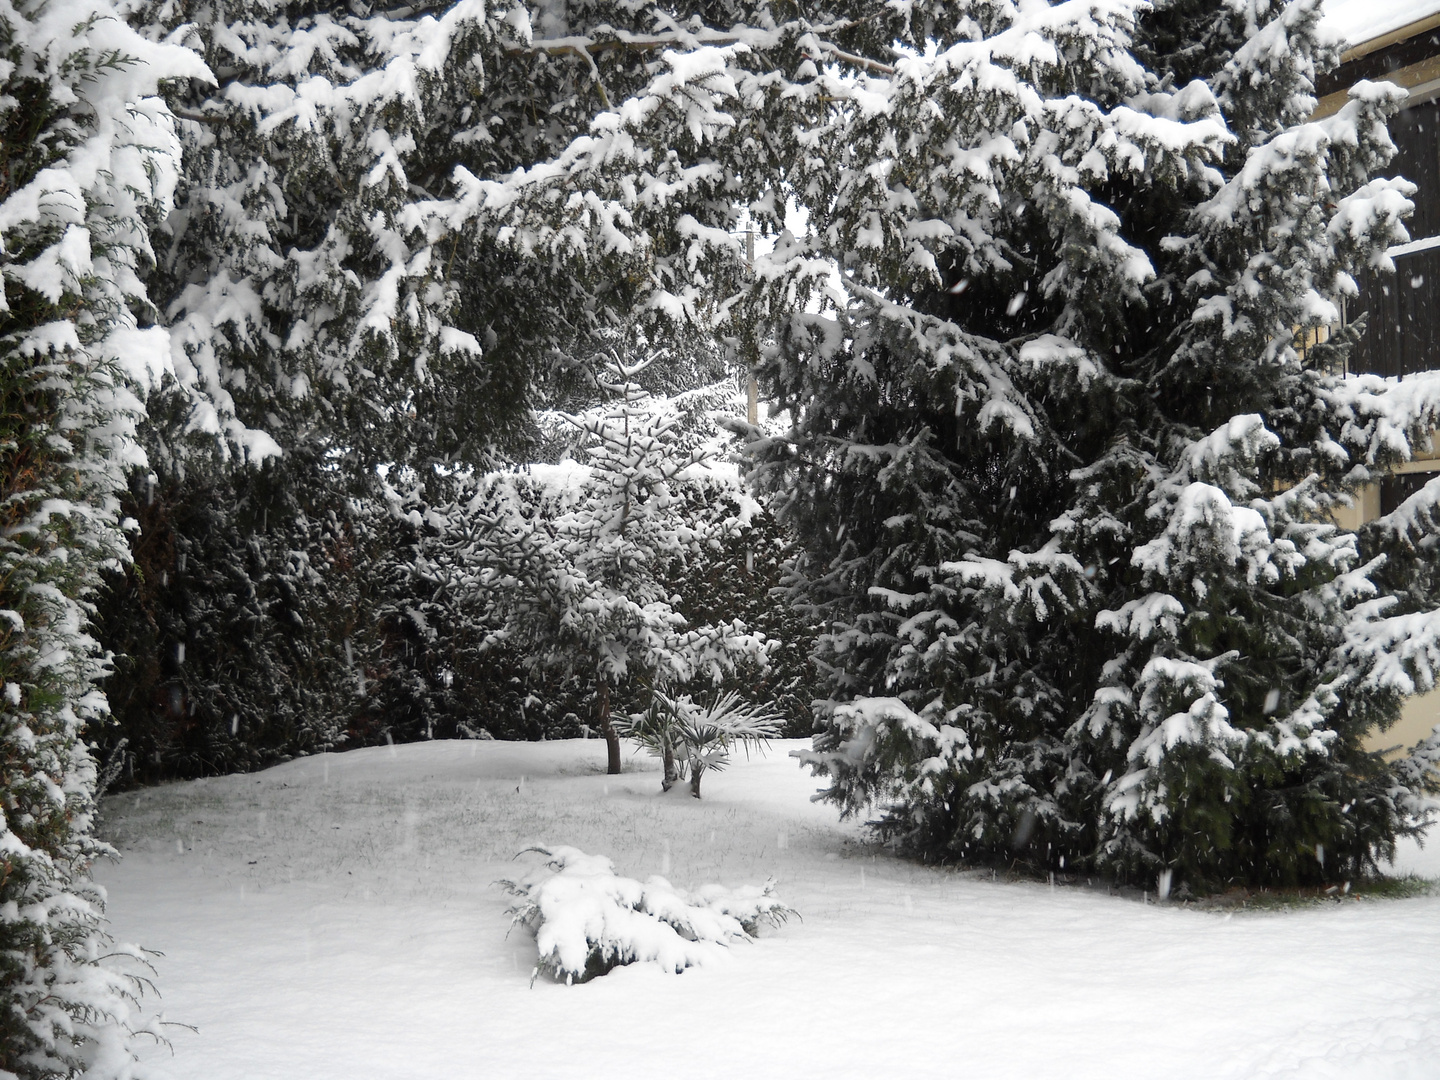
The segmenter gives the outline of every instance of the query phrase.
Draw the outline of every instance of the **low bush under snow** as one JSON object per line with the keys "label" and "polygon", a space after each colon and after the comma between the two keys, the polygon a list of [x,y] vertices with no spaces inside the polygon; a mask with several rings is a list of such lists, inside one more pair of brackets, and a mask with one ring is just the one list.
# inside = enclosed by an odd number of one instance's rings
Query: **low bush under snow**
{"label": "low bush under snow", "polygon": [[567,983],[586,981],[621,965],[651,961],[675,973],[708,962],[734,942],[752,940],[761,922],[781,923],[794,911],[773,895],[774,882],[730,890],[712,883],[691,895],[677,889],[661,876],[652,876],[644,882],[616,875],[611,859],[564,846],[534,846],[520,853],[539,852],[547,861],[517,879],[499,882],[520,899],[510,910],[514,924],[521,924],[535,934],[539,956],[531,981],[542,972]]}

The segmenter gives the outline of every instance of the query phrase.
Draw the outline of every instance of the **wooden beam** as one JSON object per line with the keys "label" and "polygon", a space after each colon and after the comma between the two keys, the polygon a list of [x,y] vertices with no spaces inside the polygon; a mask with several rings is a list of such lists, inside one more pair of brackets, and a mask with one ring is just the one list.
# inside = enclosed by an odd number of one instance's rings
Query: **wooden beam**
{"label": "wooden beam", "polygon": [[[1372,81],[1393,83],[1408,90],[1417,89],[1440,80],[1440,55],[1415,64],[1398,69]],[[1349,88],[1328,95],[1321,99],[1311,117],[1312,120],[1322,119],[1339,111],[1349,99]],[[1414,104],[1419,104],[1428,99],[1418,94],[1415,99],[1402,104],[1402,109]]]}

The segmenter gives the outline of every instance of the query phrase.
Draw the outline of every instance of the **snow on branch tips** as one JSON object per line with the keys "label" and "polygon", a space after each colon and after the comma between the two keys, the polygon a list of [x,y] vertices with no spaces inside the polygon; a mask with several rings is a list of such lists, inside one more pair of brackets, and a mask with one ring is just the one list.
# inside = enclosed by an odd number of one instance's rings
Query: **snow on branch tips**
{"label": "snow on branch tips", "polygon": [[522,925],[535,935],[539,955],[531,982],[542,973],[567,985],[592,979],[621,965],[652,962],[673,973],[720,959],[732,943],[753,941],[762,922],[778,926],[796,912],[774,895],[775,881],[732,889],[707,884],[692,894],[679,890],[657,875],[642,882],[616,875],[612,860],[570,847],[537,845],[519,853],[535,852],[545,857],[545,863],[514,879],[497,882],[519,899],[510,910],[514,924]]}
{"label": "snow on branch tips", "polygon": [[7,403],[0,426],[0,469],[7,487],[0,523],[0,609],[7,625],[0,639],[0,762],[0,1077],[33,1080],[77,1076],[113,1080],[130,1077],[144,1043],[165,1040],[142,997],[151,987],[145,951],[113,941],[106,920],[104,891],[89,876],[90,866],[114,851],[93,834],[99,779],[91,742],[110,719],[102,682],[111,673],[110,652],[94,634],[95,602],[107,586],[101,571],[118,569],[131,559],[122,504],[132,472],[148,461],[141,434],[148,395],[173,374],[164,333],[140,328],[138,315],[152,306],[145,279],[155,259],[150,239],[172,208],[182,163],[172,115],[157,95],[172,81],[213,82],[204,64],[187,49],[146,39],[106,0],[71,0],[63,5],[7,4],[0,22],[6,44],[0,67],[0,136],[7,162],[0,201],[0,394]]}
{"label": "snow on branch tips", "polygon": [[873,802],[871,792],[883,783],[897,797],[929,796],[945,783],[946,773],[962,768],[976,756],[967,733],[953,722],[958,718],[948,714],[936,720],[918,713],[896,697],[866,697],[831,705],[826,736],[816,739],[813,751],[791,751],[791,755],[817,775],[831,776],[834,786],[812,798],[837,801],[846,815],[860,812]]}

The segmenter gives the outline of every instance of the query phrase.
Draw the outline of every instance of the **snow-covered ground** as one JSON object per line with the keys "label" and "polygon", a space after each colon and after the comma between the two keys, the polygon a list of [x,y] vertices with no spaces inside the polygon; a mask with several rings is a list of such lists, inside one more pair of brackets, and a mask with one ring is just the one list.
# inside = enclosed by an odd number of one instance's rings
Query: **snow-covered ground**
{"label": "snow-covered ground", "polygon": [[[661,795],[650,760],[628,757],[626,775],[602,776],[603,743],[574,741],[533,744],[438,742],[306,758],[262,773],[172,785],[107,799],[101,832],[125,853],[121,864],[100,868],[116,935],[165,953],[157,962],[166,1018],[198,1029],[171,1028],[175,1053],[156,1050],[148,1064],[156,1080],[465,1080],[495,1077],[876,1078],[1386,1078],[1440,1078],[1440,895],[1233,914],[1150,904],[1093,890],[991,880],[989,875],[921,867],[878,854],[828,808],[807,802],[816,783],[785,756],[789,743],[705,779],[705,800]],[[529,982],[535,945],[521,930],[507,937],[506,896],[491,883],[514,872],[511,855],[538,840],[610,855],[623,875],[664,874],[678,885],[762,883],[771,874],[803,917],[731,951],[726,962],[673,976],[652,968],[623,968],[582,987]],[[1400,868],[1440,876],[1440,852],[1410,847]]]}

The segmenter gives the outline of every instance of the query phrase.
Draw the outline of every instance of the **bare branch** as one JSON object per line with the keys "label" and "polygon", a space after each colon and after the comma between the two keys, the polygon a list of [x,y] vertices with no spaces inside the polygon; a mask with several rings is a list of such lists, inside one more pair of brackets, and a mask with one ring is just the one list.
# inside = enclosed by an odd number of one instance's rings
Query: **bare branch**
{"label": "bare branch", "polygon": [[846,64],[870,71],[886,74],[894,74],[896,70],[894,66],[843,51],[836,46],[826,41],[818,41],[817,44],[821,51],[833,59]]}
{"label": "bare branch", "polygon": [[184,108],[176,107],[171,109],[171,113],[177,118],[217,126],[222,126],[230,123],[231,117],[227,115],[199,112]]}
{"label": "bare branch", "polygon": [[[534,40],[529,46],[508,48],[504,52],[509,56],[544,54],[553,56],[574,55],[588,60],[594,72],[594,57],[608,51],[651,51],[675,46],[693,48],[699,45],[726,45],[744,42],[751,35],[704,30],[695,32],[678,31],[645,37],[635,36],[597,41],[591,38],[577,37]],[[835,61],[877,73],[894,74],[895,66],[842,50],[833,43],[813,37],[813,32],[810,36],[820,52]],[[859,20],[823,28],[827,31],[843,30],[858,25]]]}

